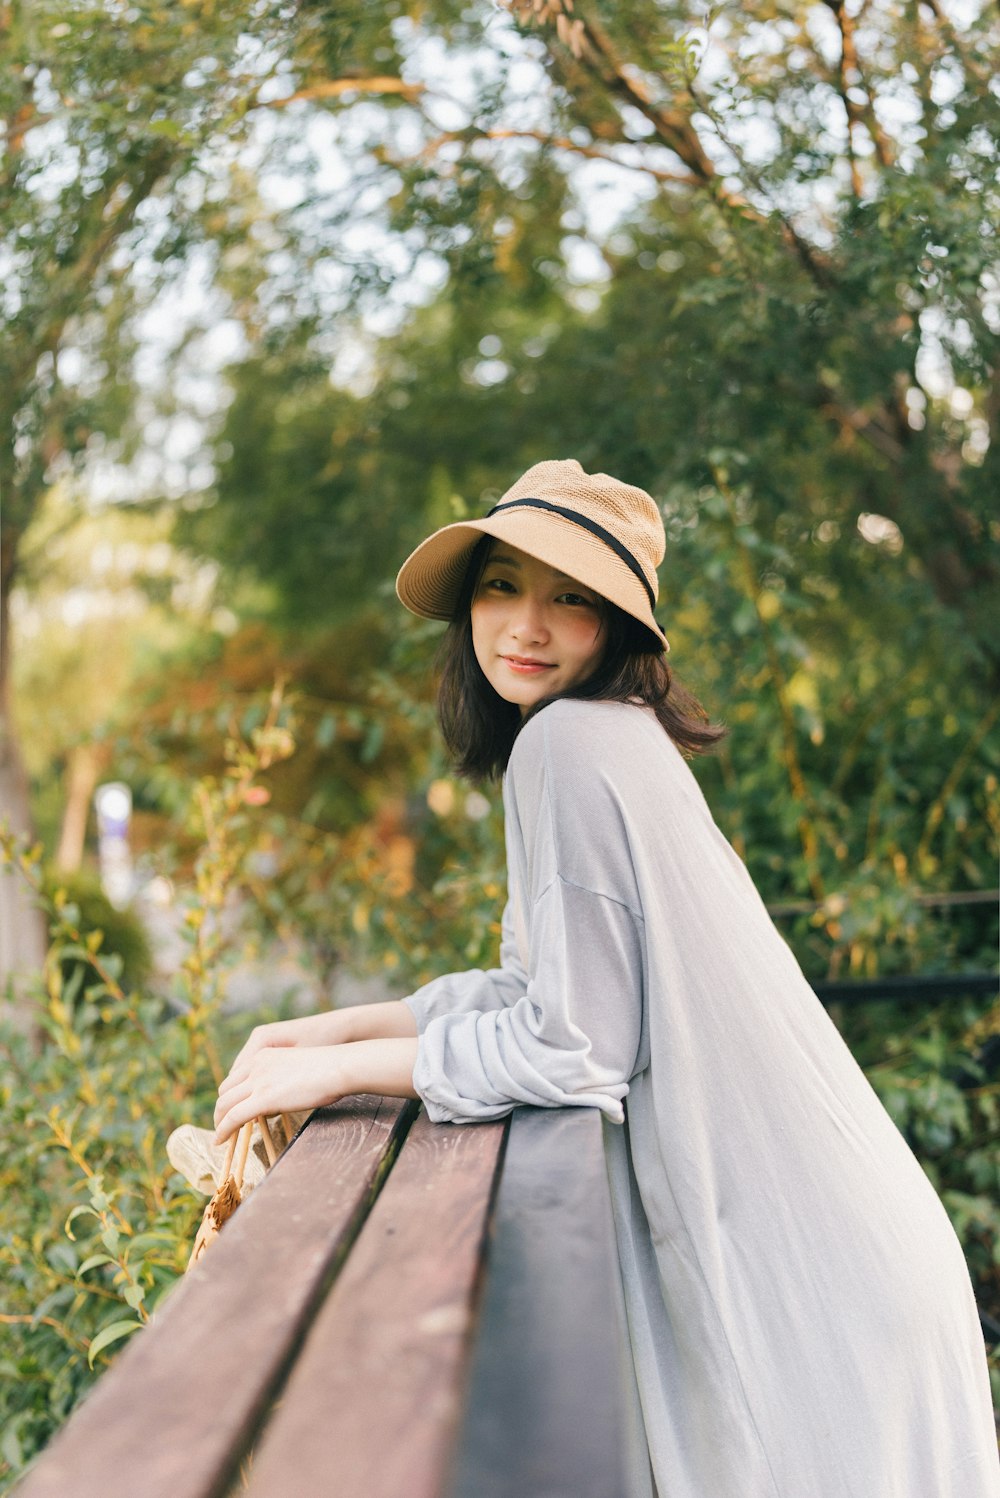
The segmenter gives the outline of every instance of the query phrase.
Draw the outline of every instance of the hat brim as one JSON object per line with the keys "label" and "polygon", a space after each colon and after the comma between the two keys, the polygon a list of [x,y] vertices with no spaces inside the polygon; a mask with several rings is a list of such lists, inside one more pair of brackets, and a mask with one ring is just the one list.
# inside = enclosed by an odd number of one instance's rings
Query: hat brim
{"label": "hat brim", "polygon": [[477,521],[459,522],[443,527],[420,544],[403,563],[396,580],[396,592],[406,608],[421,617],[448,620],[453,619],[472,551],[484,535],[504,541],[596,592],[642,624],[656,639],[662,651],[671,647],[655,618],[644,587],[628,566],[601,540],[573,522],[547,512],[524,509],[503,513]]}

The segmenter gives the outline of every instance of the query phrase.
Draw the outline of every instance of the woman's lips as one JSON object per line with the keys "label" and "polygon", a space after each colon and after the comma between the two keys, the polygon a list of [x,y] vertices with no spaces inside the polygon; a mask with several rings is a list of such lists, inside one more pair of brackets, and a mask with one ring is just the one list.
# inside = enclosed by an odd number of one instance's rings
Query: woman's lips
{"label": "woman's lips", "polygon": [[554,669],[554,664],[529,658],[522,658],[511,656],[503,656],[502,658],[511,670],[518,674],[533,675],[547,670]]}

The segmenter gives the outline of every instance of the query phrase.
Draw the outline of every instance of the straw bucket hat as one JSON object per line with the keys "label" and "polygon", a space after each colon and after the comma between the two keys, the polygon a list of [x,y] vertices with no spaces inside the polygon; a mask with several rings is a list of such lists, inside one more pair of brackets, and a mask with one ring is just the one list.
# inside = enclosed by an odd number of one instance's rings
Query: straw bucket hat
{"label": "straw bucket hat", "polygon": [[482,520],[454,523],[435,532],[413,551],[400,570],[395,585],[401,602],[413,613],[433,619],[453,619],[471,553],[484,534],[505,542],[593,589],[645,626],[665,651],[670,646],[653,614],[658,595],[657,568],[665,552],[665,531],[658,507],[647,492],[602,473],[588,474],[575,459],[540,462],[527,470]]}

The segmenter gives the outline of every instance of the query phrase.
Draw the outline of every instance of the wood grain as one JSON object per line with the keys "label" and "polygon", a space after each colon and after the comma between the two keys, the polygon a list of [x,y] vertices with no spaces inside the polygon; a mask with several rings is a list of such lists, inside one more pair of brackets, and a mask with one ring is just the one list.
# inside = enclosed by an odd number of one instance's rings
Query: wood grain
{"label": "wood grain", "polygon": [[315,1115],[275,1168],[225,1227],[212,1247],[100,1380],[18,1489],[18,1498],[212,1498],[224,1492],[317,1303],[367,1211],[376,1188],[415,1113],[417,1104],[373,1097],[356,1097]]}
{"label": "wood grain", "polygon": [[538,1109],[524,1107],[513,1115],[495,1209],[484,1293],[470,1375],[469,1395],[447,1498],[625,1498],[625,1343],[617,1284],[619,1272],[599,1112],[592,1108]]}
{"label": "wood grain", "polygon": [[454,1441],[484,1239],[507,1122],[436,1126],[421,1114],[333,1289],[313,1325],[276,1410],[255,1451],[248,1489],[252,1498],[437,1498]]}

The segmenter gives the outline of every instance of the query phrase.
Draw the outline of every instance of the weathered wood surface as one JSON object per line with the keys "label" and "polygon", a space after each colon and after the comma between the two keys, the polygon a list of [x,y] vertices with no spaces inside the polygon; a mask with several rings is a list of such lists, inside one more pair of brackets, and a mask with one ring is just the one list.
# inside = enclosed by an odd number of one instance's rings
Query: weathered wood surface
{"label": "weathered wood surface", "polygon": [[431,1125],[414,1103],[356,1097],[316,1117],[146,1329],[129,1345],[17,1490],[20,1498],[228,1498],[470,1498],[625,1498],[624,1347],[618,1270],[599,1114],[590,1109],[516,1109],[509,1119],[477,1125]]}
{"label": "weathered wood surface", "polygon": [[421,1113],[336,1283],[314,1322],[278,1404],[249,1465],[249,1498],[439,1498],[460,1414],[468,1343],[495,1179],[508,1122],[438,1126]]}
{"label": "weathered wood surface", "polygon": [[[415,1114],[417,1104],[359,1096],[315,1116],[274,1171],[240,1209],[205,1256],[99,1382],[18,1489],[19,1498],[214,1498],[224,1491],[294,1353],[297,1342],[367,1210],[374,1191]],[[297,1494],[294,1483],[283,1495]]]}
{"label": "weathered wood surface", "polygon": [[624,1330],[616,1291],[619,1275],[599,1113],[590,1107],[553,1110],[519,1108],[513,1114],[496,1203],[483,1300],[470,1372],[470,1386],[448,1498],[625,1498]]}

